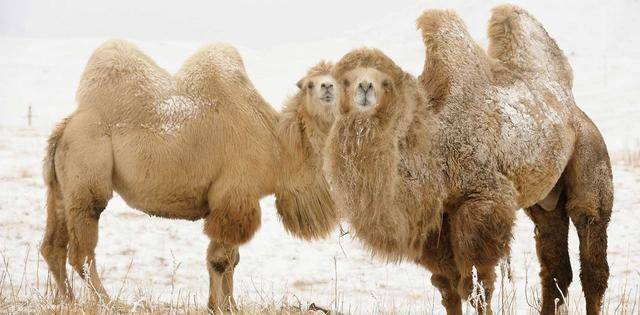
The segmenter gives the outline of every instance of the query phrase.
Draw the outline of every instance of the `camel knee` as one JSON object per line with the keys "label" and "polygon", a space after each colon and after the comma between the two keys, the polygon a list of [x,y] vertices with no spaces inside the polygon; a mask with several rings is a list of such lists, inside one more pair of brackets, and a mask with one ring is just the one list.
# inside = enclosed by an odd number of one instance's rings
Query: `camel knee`
{"label": "camel knee", "polygon": [[471,274],[462,276],[458,282],[457,289],[458,294],[462,297],[470,300],[475,298],[476,296],[486,301],[490,300],[494,288],[495,274],[493,271],[493,266],[489,270],[482,272],[477,271],[476,275]]}
{"label": "camel knee", "polygon": [[84,277],[84,275],[88,269],[89,265],[93,263],[93,255],[91,250],[91,252],[84,250],[80,249],[74,245],[70,245],[69,248],[68,259],[69,263],[77,273]]}
{"label": "camel knee", "polygon": [[67,252],[66,247],[60,247],[53,244],[43,244],[40,248],[40,252],[43,257],[47,263],[52,269],[57,268],[63,267],[66,260]]}
{"label": "camel knee", "polygon": [[432,275],[431,280],[432,285],[438,289],[441,295],[442,299],[441,304],[447,308],[455,305],[461,303],[461,299],[458,293],[456,288],[456,284],[450,279],[444,276],[440,275]]}
{"label": "camel knee", "polygon": [[211,270],[221,275],[233,270],[238,263],[239,259],[234,256],[219,256],[210,258],[209,263]]}
{"label": "camel knee", "polygon": [[226,273],[233,270],[239,262],[239,252],[237,247],[217,241],[211,241],[209,246],[207,250],[207,262],[210,272],[214,272],[221,276]]}
{"label": "camel knee", "polygon": [[217,272],[219,274],[223,274],[228,270],[231,265],[229,261],[229,260],[224,259],[226,260],[220,260],[210,261],[209,263],[213,271]]}

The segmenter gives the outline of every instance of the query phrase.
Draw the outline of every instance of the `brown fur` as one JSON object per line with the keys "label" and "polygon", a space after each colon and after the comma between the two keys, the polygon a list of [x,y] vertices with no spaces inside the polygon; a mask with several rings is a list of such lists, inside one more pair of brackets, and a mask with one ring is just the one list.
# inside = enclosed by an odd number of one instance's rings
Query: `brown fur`
{"label": "brown fur", "polygon": [[[359,49],[348,53],[336,66],[334,73],[337,80],[344,82],[340,113],[329,134],[324,153],[324,168],[336,198],[337,206],[345,211],[354,231],[374,253],[392,260],[411,259],[433,271],[432,283],[442,291],[443,302],[449,314],[461,314],[460,297],[467,298],[472,288],[471,271],[474,266],[487,294],[487,305],[491,305],[496,263],[508,255],[516,208],[527,208],[542,233],[536,237],[543,273],[543,311],[547,314],[558,294],[548,279],[557,278],[564,293],[572,277],[567,275],[566,236],[566,213],[576,225],[581,242],[581,275],[589,314],[598,314],[608,275],[606,256],[606,232],[612,205],[611,171],[606,147],[596,127],[574,103],[570,88],[571,72],[565,57],[538,22],[520,8],[500,6],[496,9],[489,28],[491,58],[470,37],[463,22],[452,11],[428,10],[417,20],[426,46],[425,69],[417,81],[402,71],[377,49]],[[363,109],[355,104],[354,78],[378,86],[378,102]],[[555,204],[555,210],[548,212],[536,204],[544,200],[547,207]],[[535,68],[539,63],[555,65],[548,71]],[[518,16],[521,20],[505,19],[504,16]],[[394,84],[383,84],[389,78]]]}
{"label": "brown fur", "polygon": [[[155,216],[193,220],[205,218],[204,232],[212,241],[207,253],[211,288],[209,306],[213,309],[233,307],[232,280],[235,263],[222,263],[238,255],[238,246],[250,240],[260,225],[259,198],[276,192],[278,210],[288,231],[304,238],[324,237],[338,222],[334,205],[328,198],[327,186],[320,172],[306,162],[316,154],[309,147],[290,147],[291,142],[280,137],[277,129],[288,124],[294,124],[299,117],[283,123],[276,111],[263,100],[246,75],[241,57],[233,47],[225,45],[207,45],[189,58],[175,76],[171,76],[131,44],[123,41],[108,41],[95,51],[87,64],[77,92],[78,109],[57,127],[51,135],[44,163],[44,176],[48,189],[48,219],[42,250],[62,294],[71,299],[64,270],[65,258],[84,278],[83,265],[89,264],[88,280],[100,298],[108,298],[97,274],[94,251],[98,241],[98,220],[115,190],[132,207]],[[318,134],[292,130],[290,134],[311,143]],[[219,266],[225,266],[225,270],[219,273]]]}

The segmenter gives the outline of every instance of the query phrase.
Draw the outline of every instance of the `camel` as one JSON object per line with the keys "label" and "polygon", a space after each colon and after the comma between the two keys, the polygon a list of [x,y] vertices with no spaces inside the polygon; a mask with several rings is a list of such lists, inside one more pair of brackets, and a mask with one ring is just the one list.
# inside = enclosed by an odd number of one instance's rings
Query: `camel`
{"label": "camel", "polygon": [[[332,116],[279,114],[260,96],[247,76],[242,59],[233,47],[223,44],[212,44],[203,47],[187,60],[175,76],[169,74],[131,43],[113,39],[97,48],[86,65],[76,96],[78,106],[75,112],[56,127],[50,137],[44,163],[44,177],[47,188],[47,223],[41,251],[57,284],[57,298],[73,299],[65,268],[67,257],[71,266],[91,287],[95,297],[108,303],[109,297],[97,274],[95,251],[98,240],[98,220],[115,190],[133,208],[155,216],[174,219],[204,220],[204,232],[210,239],[206,257],[210,288],[208,306],[213,311],[234,309],[233,274],[239,259],[239,246],[249,241],[260,226],[261,213],[259,199],[275,192],[277,211],[287,232],[304,239],[322,238],[331,232],[337,223],[337,214],[314,151],[304,144],[317,142],[327,121],[314,121],[318,118],[330,120]],[[291,102],[287,108],[304,113],[315,110],[314,106],[335,107],[334,88],[323,89],[321,94],[300,91],[297,103]],[[322,63],[306,81],[316,81],[318,86],[335,83],[326,73],[330,73],[330,64]]]}
{"label": "camel", "polygon": [[[344,212],[353,232],[373,254],[392,262],[407,260],[416,262],[432,272],[432,284],[439,289],[447,314],[462,314],[461,299],[468,299],[479,313],[491,313],[491,298],[494,288],[495,266],[509,254],[516,210],[523,207],[535,223],[537,251],[542,269],[542,314],[554,314],[556,297],[562,303],[571,279],[567,240],[569,217],[575,226],[580,240],[581,281],[586,300],[587,314],[599,314],[609,274],[607,259],[607,228],[611,212],[613,195],[611,167],[605,143],[596,126],[575,104],[572,94],[572,70],[565,56],[539,22],[521,8],[505,5],[494,8],[488,29],[490,44],[487,55],[471,38],[463,22],[454,12],[446,10],[427,10],[416,20],[427,48],[423,72],[417,79],[403,70],[378,49],[363,48],[350,51],[335,65],[333,74],[342,87],[338,114],[326,140],[323,167],[338,209]],[[485,299],[476,298],[484,290]]]}

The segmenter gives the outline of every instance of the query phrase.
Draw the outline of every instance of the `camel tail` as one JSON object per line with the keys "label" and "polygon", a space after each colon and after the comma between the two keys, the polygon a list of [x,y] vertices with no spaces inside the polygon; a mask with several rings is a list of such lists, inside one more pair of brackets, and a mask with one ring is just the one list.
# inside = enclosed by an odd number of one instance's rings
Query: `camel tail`
{"label": "camel tail", "polygon": [[566,57],[555,41],[547,32],[543,26],[527,11],[517,6],[506,4],[495,7],[492,11],[492,15],[488,27],[489,47],[488,51],[490,56],[500,61],[513,70],[520,73],[529,73],[535,76],[543,75],[542,79],[562,82],[567,89],[572,88],[573,75],[571,67]]}
{"label": "camel tail", "polygon": [[416,21],[416,25],[421,32],[425,46],[425,60],[423,72],[419,81],[430,94],[430,98],[436,103],[456,93],[464,93],[486,84],[491,81],[492,74],[489,59],[484,51],[473,39],[468,32],[466,26],[459,16],[452,10],[431,9],[424,11]]}
{"label": "camel tail", "polygon": [[55,155],[57,147],[60,142],[63,135],[65,129],[71,117],[71,116],[61,121],[54,129],[49,137],[45,155],[43,162],[43,176],[45,184],[50,191],[55,188],[58,184],[55,168]]}

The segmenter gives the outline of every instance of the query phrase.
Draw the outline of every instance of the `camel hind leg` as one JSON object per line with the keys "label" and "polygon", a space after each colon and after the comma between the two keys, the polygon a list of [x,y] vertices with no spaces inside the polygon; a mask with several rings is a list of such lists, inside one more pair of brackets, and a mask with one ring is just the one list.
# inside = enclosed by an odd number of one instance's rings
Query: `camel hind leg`
{"label": "camel hind leg", "polygon": [[85,112],[74,116],[65,129],[65,134],[58,146],[55,157],[55,166],[56,174],[61,189],[68,235],[68,259],[70,264],[74,269],[88,284],[93,297],[97,298],[103,302],[109,302],[109,298],[99,278],[96,265],[95,250],[98,240],[98,222],[100,215],[107,205],[112,196],[112,186],[113,156],[110,138],[100,131],[95,129],[96,122]]}
{"label": "camel hind leg", "polygon": [[47,219],[44,237],[40,249],[41,253],[47,264],[57,286],[57,290],[54,300],[58,302],[64,299],[68,301],[73,300],[73,295],[68,280],[66,268],[67,254],[67,247],[69,238],[60,194],[58,186],[48,188],[47,203]]}
{"label": "camel hind leg", "polygon": [[[542,290],[542,305],[541,314],[556,314],[557,305],[563,304],[568,292],[568,288],[572,280],[572,272],[568,248],[568,242],[569,220],[564,205],[565,203],[563,195],[554,210],[547,211],[537,204],[524,210],[535,224],[535,233],[536,249],[541,269],[540,274]],[[556,306],[556,300],[559,302]]]}
{"label": "camel hind leg", "polygon": [[580,275],[583,291],[585,295],[587,315],[600,314],[609,276],[609,268],[607,260],[607,229],[612,210],[613,200],[613,194],[612,173],[608,153],[604,142],[597,129],[584,115],[585,119],[581,122],[573,154],[565,170],[564,181],[567,195],[566,210],[577,231],[579,237],[580,261],[581,268]]}
{"label": "camel hind leg", "polygon": [[98,240],[98,222],[100,213],[106,208],[108,199],[93,199],[90,194],[75,193],[70,199],[66,208],[67,223],[69,235],[69,250],[68,254],[69,262],[76,272],[86,281],[93,296],[105,303],[109,303],[109,298],[107,293],[102,284],[97,271],[95,252]]}

